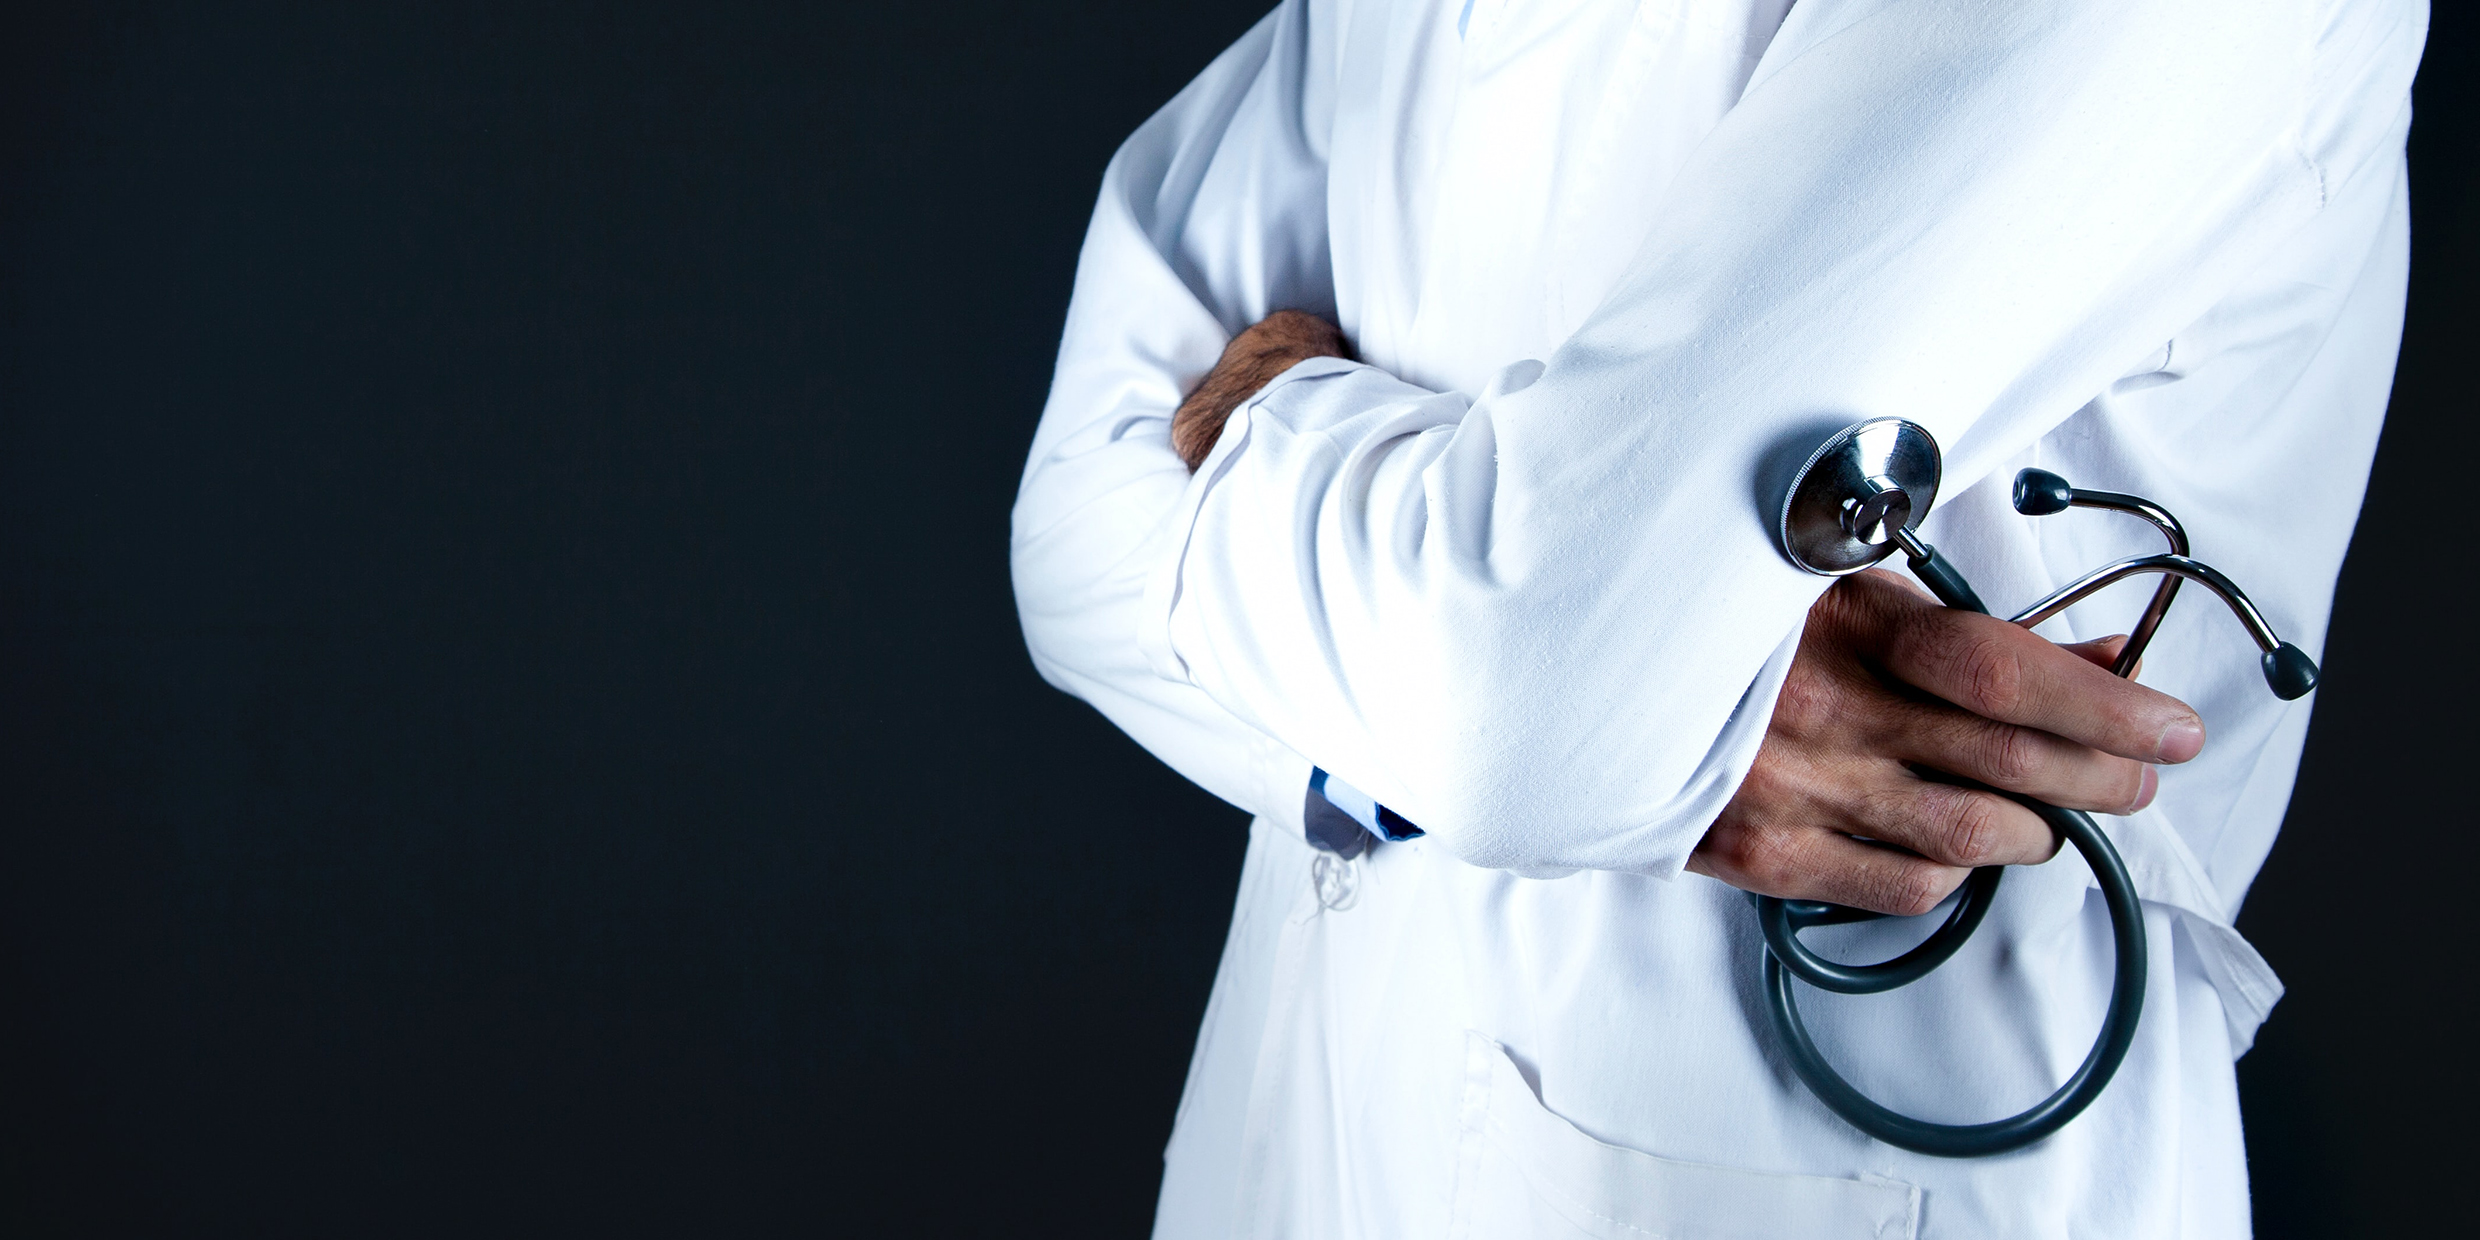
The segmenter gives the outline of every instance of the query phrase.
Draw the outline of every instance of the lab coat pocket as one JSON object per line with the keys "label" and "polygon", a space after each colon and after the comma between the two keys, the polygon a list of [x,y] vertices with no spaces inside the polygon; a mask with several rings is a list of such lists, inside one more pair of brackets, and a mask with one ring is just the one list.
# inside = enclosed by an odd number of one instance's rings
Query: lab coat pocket
{"label": "lab coat pocket", "polygon": [[1600,1142],[1545,1108],[1501,1045],[1480,1033],[1467,1033],[1452,1235],[1457,1240],[1590,1236],[1618,1240],[1778,1240],[1795,1237],[1799,1240],[1908,1240],[1916,1234],[1920,1190],[1893,1180],[1773,1174],[1667,1159]]}

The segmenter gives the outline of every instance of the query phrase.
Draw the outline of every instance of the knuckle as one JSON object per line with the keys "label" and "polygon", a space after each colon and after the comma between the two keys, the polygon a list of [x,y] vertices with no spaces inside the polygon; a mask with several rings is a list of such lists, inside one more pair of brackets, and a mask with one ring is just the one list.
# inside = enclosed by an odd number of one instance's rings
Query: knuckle
{"label": "knuckle", "polygon": [[1797,669],[1787,678],[1777,699],[1774,716],[1778,729],[1795,735],[1807,733],[1836,715],[1836,691],[1827,675],[1815,669]]}
{"label": "knuckle", "polygon": [[1987,864],[1996,854],[2001,825],[1999,812],[1991,798],[1966,793],[1953,799],[1958,804],[1951,817],[1945,835],[1947,860],[1957,866],[1972,868]]}
{"label": "knuckle", "polygon": [[1990,863],[1997,854],[2004,830],[2004,814],[1997,799],[1970,789],[1929,782],[1916,788],[1911,816],[1916,850],[1936,861],[1959,867],[1971,868]]}
{"label": "knuckle", "polygon": [[1932,865],[1916,864],[1902,867],[1890,881],[1887,897],[1888,908],[1899,915],[1916,916],[1924,914],[1935,908],[1947,893],[1943,873]]}
{"label": "knuckle", "polygon": [[1744,833],[1738,857],[1742,872],[1760,889],[1772,893],[1793,890],[1802,877],[1798,846],[1793,842],[1793,831],[1777,826],[1755,828]]}
{"label": "knuckle", "polygon": [[1880,569],[1873,569],[1842,578],[1820,596],[1810,611],[1810,630],[1841,647],[1881,644],[1884,636],[1907,610],[1920,610],[1920,605],[1901,581]]}
{"label": "knuckle", "polygon": [[1981,714],[2009,715],[2021,706],[2024,693],[2022,665],[2003,644],[1989,637],[1966,637],[1957,655],[1956,670],[1958,680],[1970,698],[1967,704]]}
{"label": "knuckle", "polygon": [[1908,781],[1887,786],[1869,788],[1854,795],[1849,806],[1851,818],[1863,832],[1875,838],[1887,839],[1915,835],[1924,817],[1935,818],[1934,804],[1924,807],[1924,798],[1934,798],[1939,786]]}
{"label": "knuckle", "polygon": [[1810,622],[1813,627],[1831,632],[1837,632],[1851,626],[1865,607],[1865,586],[1859,583],[1861,575],[1837,579],[1831,586],[1820,594],[1810,610]]}
{"label": "knuckle", "polygon": [[1924,674],[1933,677],[1960,663],[1963,649],[1971,638],[1957,616],[1943,609],[1923,611],[1897,626],[1888,641],[1886,655],[1890,669],[1917,684]]}
{"label": "knuckle", "polygon": [[1714,864],[1729,874],[1742,875],[1751,873],[1757,856],[1753,841],[1754,829],[1745,821],[1727,813],[1724,818],[1718,820],[1699,843],[1698,848]]}
{"label": "knuckle", "polygon": [[2042,746],[2034,734],[2023,728],[2009,726],[1995,729],[1985,740],[1982,757],[1984,773],[1989,782],[2014,787],[2029,781],[2041,772],[2043,761]]}
{"label": "knuckle", "polygon": [[1796,774],[1786,768],[1792,765],[1776,747],[1761,746],[1755,760],[1727,808],[1725,821],[1743,829],[1767,820],[1786,806],[1797,804],[1799,788]]}

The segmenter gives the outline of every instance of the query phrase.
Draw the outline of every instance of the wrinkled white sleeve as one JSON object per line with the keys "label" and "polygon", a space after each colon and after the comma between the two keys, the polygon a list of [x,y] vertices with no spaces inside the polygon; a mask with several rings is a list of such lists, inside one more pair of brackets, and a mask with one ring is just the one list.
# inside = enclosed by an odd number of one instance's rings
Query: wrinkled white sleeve
{"label": "wrinkled white sleeve", "polygon": [[[2415,69],[2424,5],[2353,0],[1888,0],[1796,7],[1748,90],[1665,193],[1649,240],[1610,299],[1549,359],[1509,367],[1482,393],[1428,392],[1364,366],[1312,362],[1244,405],[1186,490],[1166,454],[1149,482],[1066,489],[1123,512],[1131,556],[1143,523],[1176,506],[1176,534],[1155,548],[1141,630],[1159,684],[1197,687],[1254,733],[1281,740],[1418,823],[1460,858],[1489,867],[1675,872],[1747,769],[1796,629],[1824,583],[1786,564],[1771,533],[1787,471],[1834,427],[1893,414],[1924,423],[1946,448],[1950,495],[2024,448],[2205,310],[2314,214],[2385,138]],[[1080,380],[1077,452],[1158,434],[1181,375],[1204,367],[1219,330],[1256,312],[1243,294],[1174,311],[1175,261],[1110,291],[1079,278],[1081,309],[1106,296],[1160,320],[1117,324],[1115,379]],[[1244,260],[1268,271],[1314,231],[1271,188],[1230,196],[1220,211],[1268,226]],[[1088,469],[1061,431],[1036,470]],[[1253,99],[1228,90],[1234,62],[1199,84],[1245,115]],[[1096,231],[1163,227],[1141,211],[1177,194],[1168,189]],[[1175,108],[1172,126],[1205,125],[1206,107]],[[1124,152],[1114,192],[1140,184]],[[1168,135],[1144,148],[1178,166]],[[1183,728],[1234,728],[1185,713]]]}
{"label": "wrinkled white sleeve", "polygon": [[1057,369],[1014,510],[1010,557],[1021,622],[1036,667],[1051,684],[1085,699],[1156,756],[1224,800],[1298,829],[1310,764],[1263,731],[1236,718],[1192,682],[1155,675],[1138,645],[1144,583],[1191,477],[1168,440],[1171,412],[1211,367],[1232,335],[1278,308],[1335,313],[1325,220],[1325,143],[1332,110],[1328,31],[1302,0],[1291,0],[1264,19],[1131,137],[1110,163],[1082,252]]}

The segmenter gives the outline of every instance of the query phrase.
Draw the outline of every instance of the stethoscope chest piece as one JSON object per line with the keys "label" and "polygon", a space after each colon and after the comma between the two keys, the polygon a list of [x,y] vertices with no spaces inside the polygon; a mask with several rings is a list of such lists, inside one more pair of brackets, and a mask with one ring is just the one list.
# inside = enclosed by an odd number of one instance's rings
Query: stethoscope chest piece
{"label": "stethoscope chest piece", "polygon": [[1857,424],[1834,435],[1810,457],[1795,477],[1781,513],[1781,535],[1786,552],[1795,565],[1816,575],[1843,576],[1875,564],[1900,547],[1894,532],[1915,527],[1935,503],[1943,464],[1938,446],[1925,429],[1902,419],[1882,418]]}

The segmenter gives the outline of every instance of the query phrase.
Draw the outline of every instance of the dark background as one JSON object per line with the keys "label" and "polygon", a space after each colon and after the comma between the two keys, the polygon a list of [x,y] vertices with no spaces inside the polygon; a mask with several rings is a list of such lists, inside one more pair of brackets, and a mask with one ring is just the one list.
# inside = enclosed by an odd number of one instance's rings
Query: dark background
{"label": "dark background", "polygon": [[[1009,1232],[1139,1235],[1233,894],[1246,825],[1029,670],[1005,574],[1007,517],[1100,169],[1119,139],[1252,21],[1267,0],[915,6],[113,5],[0,24],[0,1229],[24,1236]],[[2400,386],[2337,613],[2308,761],[2288,828],[2241,922],[2292,986],[2242,1071],[2264,1236],[2390,1234],[2458,1201],[2475,1142],[2428,1117],[2473,1103],[2466,972],[2446,967],[2475,860],[2470,812],[2445,797],[2472,682],[2444,609],[2467,592],[2411,557],[2462,548],[2422,480],[2465,446],[2474,210],[2466,6],[2440,7],[2413,145],[2418,264]]]}

